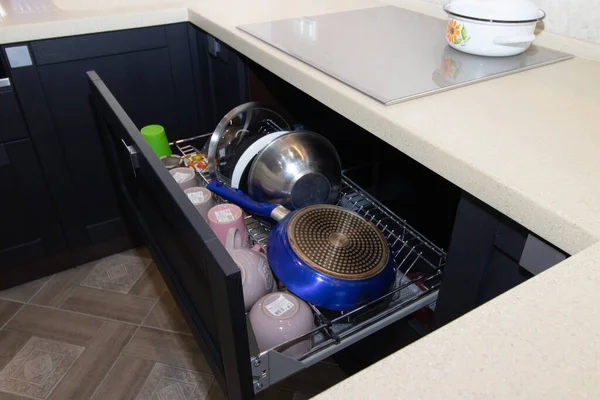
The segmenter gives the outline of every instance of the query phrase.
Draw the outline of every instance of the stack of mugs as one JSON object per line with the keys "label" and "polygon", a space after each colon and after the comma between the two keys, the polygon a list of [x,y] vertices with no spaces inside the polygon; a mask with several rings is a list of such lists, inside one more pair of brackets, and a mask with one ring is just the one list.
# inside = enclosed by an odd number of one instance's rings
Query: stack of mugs
{"label": "stack of mugs", "polygon": [[[263,250],[258,244],[252,247],[245,227],[244,214],[241,208],[229,203],[217,204],[211,191],[201,186],[195,170],[189,167],[184,167],[179,156],[169,155],[160,158],[174,179],[229,253],[241,272],[242,286],[245,308],[248,313],[260,351],[264,351],[309,332],[314,328],[313,314],[308,304],[287,291],[277,291],[277,285]],[[286,348],[283,353],[292,357],[298,357],[309,351],[312,347],[311,337]]]}

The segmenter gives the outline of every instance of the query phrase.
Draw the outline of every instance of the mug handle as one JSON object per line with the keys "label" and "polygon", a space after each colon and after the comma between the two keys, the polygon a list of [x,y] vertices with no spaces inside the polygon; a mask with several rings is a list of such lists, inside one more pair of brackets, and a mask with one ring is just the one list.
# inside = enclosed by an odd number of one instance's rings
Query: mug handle
{"label": "mug handle", "polygon": [[226,241],[226,245],[225,246],[226,250],[233,250],[237,249],[242,248],[242,238],[240,232],[238,228],[230,228],[227,233]]}
{"label": "mug handle", "polygon": [[494,44],[503,45],[517,44],[524,43],[529,43],[533,42],[536,38],[534,34],[530,34],[532,35],[516,36],[510,37],[502,36],[494,38]]}

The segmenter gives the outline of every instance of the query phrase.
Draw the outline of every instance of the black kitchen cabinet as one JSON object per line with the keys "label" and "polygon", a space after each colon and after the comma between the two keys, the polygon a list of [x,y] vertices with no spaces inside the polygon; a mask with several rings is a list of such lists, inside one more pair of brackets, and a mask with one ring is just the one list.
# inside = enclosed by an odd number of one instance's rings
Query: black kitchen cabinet
{"label": "black kitchen cabinet", "polygon": [[568,255],[546,242],[538,238],[523,227],[464,192],[459,202],[443,277],[443,281],[438,298],[435,313],[436,325],[442,326],[529,279],[538,273],[565,259]]}
{"label": "black kitchen cabinet", "polygon": [[67,241],[73,251],[73,262],[77,264],[114,253],[132,246],[130,233],[123,219],[107,167],[104,154],[90,105],[86,71],[97,70],[114,89],[116,97],[128,110],[137,127],[157,123],[164,126],[170,141],[203,133],[204,128],[213,117],[200,114],[210,97],[209,93],[198,93],[192,82],[209,78],[195,74],[192,58],[201,59],[190,45],[191,27],[187,23],[155,27],[37,41],[26,44],[3,46],[8,49],[25,45],[32,64],[10,68],[11,77],[35,145],[50,183],[52,198],[58,206]]}
{"label": "black kitchen cabinet", "polygon": [[249,101],[248,76],[246,64],[236,51],[216,39],[209,36],[207,38],[207,48],[211,90],[211,104],[213,104],[213,115],[214,121],[213,128],[217,125],[221,118],[238,105]]}
{"label": "black kitchen cabinet", "polygon": [[[0,290],[38,277],[33,266],[45,269],[45,261],[59,258],[66,248],[66,243],[54,204],[50,197],[47,183],[33,146],[28,138],[0,144],[0,184],[2,194],[0,198],[0,255]],[[69,266],[62,263],[63,269]]]}
{"label": "black kitchen cabinet", "polygon": [[[0,90],[0,194],[0,278],[0,290],[34,279],[56,268],[69,268],[65,256],[66,242],[55,205],[49,194],[49,186],[32,142],[29,138],[29,133],[15,93],[9,80],[5,80]],[[2,77],[8,77],[3,72]]]}
{"label": "black kitchen cabinet", "polygon": [[201,131],[210,134],[224,115],[240,104],[250,101],[247,61],[234,50],[206,33],[190,25],[189,34],[194,80],[194,87],[197,94],[199,115],[205,116],[199,122]]}

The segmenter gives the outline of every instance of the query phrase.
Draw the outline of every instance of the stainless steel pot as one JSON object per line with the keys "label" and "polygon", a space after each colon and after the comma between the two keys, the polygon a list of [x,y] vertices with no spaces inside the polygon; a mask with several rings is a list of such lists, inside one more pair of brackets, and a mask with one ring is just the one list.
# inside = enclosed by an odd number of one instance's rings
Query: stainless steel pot
{"label": "stainless steel pot", "polygon": [[256,157],[250,168],[248,176],[248,191],[255,200],[276,203],[292,209],[297,209],[315,204],[334,203],[338,197],[341,181],[341,163],[338,155],[332,144],[321,135],[308,131],[296,131],[287,133],[272,140]]}
{"label": "stainless steel pot", "polygon": [[256,139],[273,132],[292,130],[285,118],[278,112],[260,102],[249,102],[237,106],[224,116],[215,129],[209,142],[208,151],[208,166],[210,175],[213,179],[217,179],[230,185],[236,162],[239,158],[239,153],[245,151],[242,147],[245,142]]}
{"label": "stainless steel pot", "polygon": [[246,103],[235,108],[222,119],[212,135],[208,149],[208,165],[211,177],[224,183],[231,187],[247,192],[256,200],[276,203],[291,209],[296,209],[311,205],[335,202],[339,193],[341,178],[341,165],[339,157],[333,145],[325,138],[313,132],[307,131],[292,131],[288,124],[281,114],[260,103]]}

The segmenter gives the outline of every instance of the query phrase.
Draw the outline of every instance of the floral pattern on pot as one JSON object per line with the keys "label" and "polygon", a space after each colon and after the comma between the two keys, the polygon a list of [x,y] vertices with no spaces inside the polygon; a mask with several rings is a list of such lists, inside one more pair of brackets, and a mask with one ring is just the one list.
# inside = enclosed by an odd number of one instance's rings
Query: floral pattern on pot
{"label": "floral pattern on pot", "polygon": [[462,25],[458,24],[456,20],[452,19],[449,19],[447,30],[447,38],[449,42],[458,45],[464,46],[471,39],[467,34],[466,28]]}

